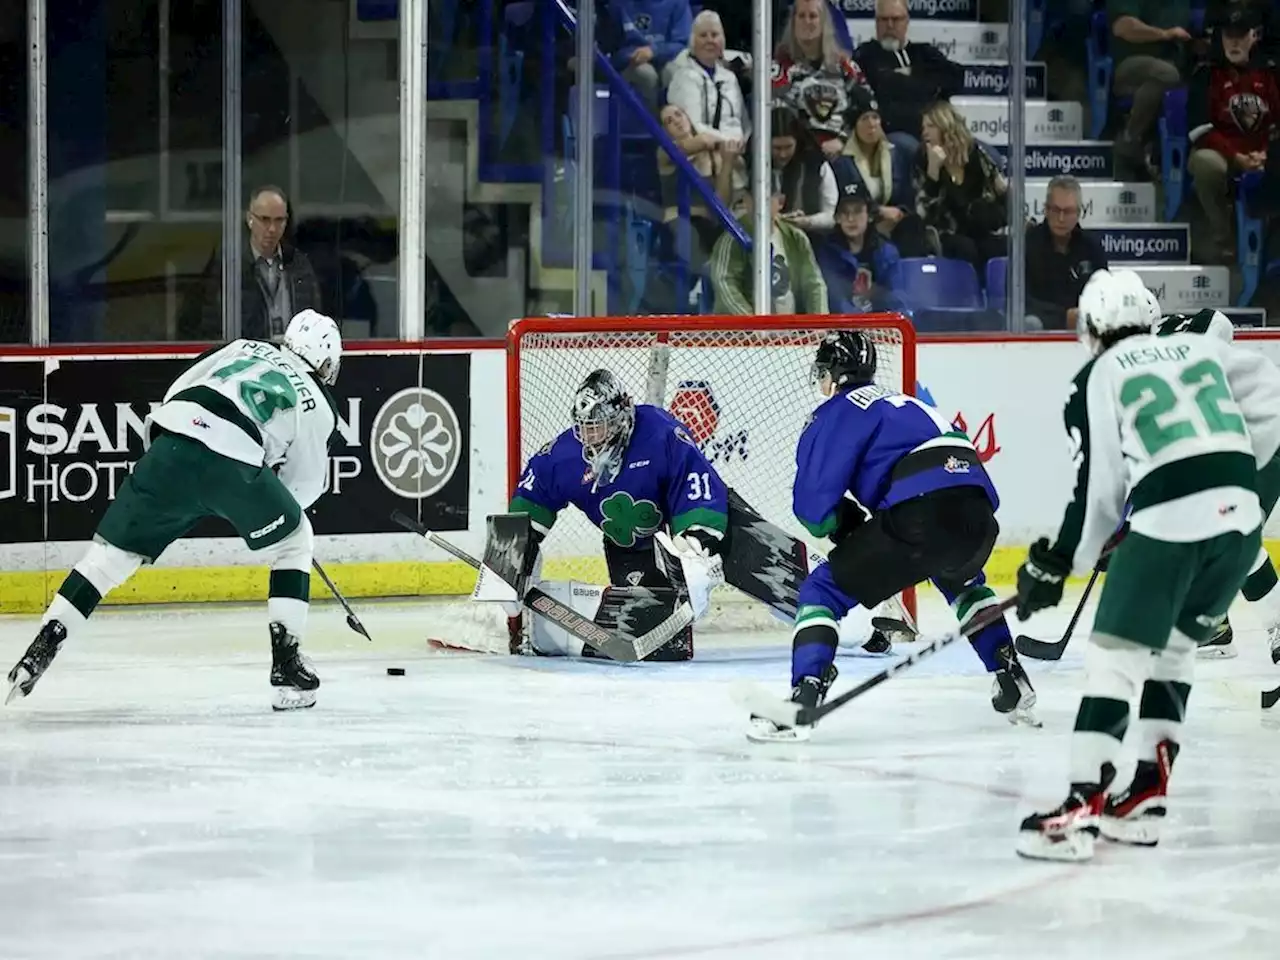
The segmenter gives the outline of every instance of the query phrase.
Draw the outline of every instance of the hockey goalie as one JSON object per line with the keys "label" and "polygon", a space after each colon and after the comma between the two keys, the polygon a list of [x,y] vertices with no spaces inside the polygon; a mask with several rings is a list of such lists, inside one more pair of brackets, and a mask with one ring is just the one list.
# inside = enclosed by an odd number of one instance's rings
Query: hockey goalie
{"label": "hockey goalie", "polygon": [[[694,621],[706,613],[712,589],[727,581],[786,618],[794,615],[796,595],[811,562],[805,545],[772,526],[728,488],[680,420],[658,406],[635,403],[612,372],[602,369],[592,372],[574,391],[571,426],[536,453],[525,466],[505,517],[491,517],[486,558],[506,558],[486,566],[507,568],[501,579],[516,587],[514,598],[505,599],[512,653],[598,657],[600,653],[560,626],[539,616],[525,616],[519,599],[532,583],[584,616],[611,623],[628,614],[628,598],[639,592],[668,601],[657,605],[658,619],[674,614],[677,604],[687,601]],[[541,546],[561,510],[574,505],[600,530],[610,587],[540,580]],[[694,656],[692,623],[644,658],[653,661],[685,661]],[[887,652],[889,643],[875,632],[866,644],[870,652]],[[488,600],[484,570],[474,599]]]}

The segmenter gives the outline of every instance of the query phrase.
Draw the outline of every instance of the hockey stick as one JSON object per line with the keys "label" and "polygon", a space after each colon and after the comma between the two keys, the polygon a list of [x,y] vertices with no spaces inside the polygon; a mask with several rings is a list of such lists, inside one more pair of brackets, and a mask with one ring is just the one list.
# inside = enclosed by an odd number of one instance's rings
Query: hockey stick
{"label": "hockey stick", "polygon": [[1018,635],[1015,640],[1015,648],[1020,655],[1033,659],[1048,661],[1056,661],[1061,658],[1079,620],[1093,588],[1101,572],[1101,566],[1095,566],[1090,578],[1074,612],[1060,640],[1055,642],[1041,641],[1025,635]]}
{"label": "hockey stick", "polygon": [[1271,709],[1278,702],[1280,702],[1280,686],[1272,690],[1264,690],[1261,694],[1261,703],[1262,709],[1267,710]]}
{"label": "hockey stick", "polygon": [[819,720],[919,662],[959,640],[968,638],[1002,617],[1005,612],[1017,604],[1017,595],[1002,600],[995,606],[982,611],[963,629],[937,639],[837,697],[815,708],[808,708],[796,703],[778,700],[757,684],[744,681],[736,682],[733,687],[733,698],[755,715],[769,720],[781,727],[792,727],[815,724]]}
{"label": "hockey stick", "polygon": [[318,561],[313,558],[312,564],[316,572],[345,611],[347,626],[353,631],[363,636],[372,643],[372,638],[352,609],[349,603],[324,570]]}
{"label": "hockey stick", "polygon": [[[687,602],[679,605],[667,619],[639,637],[608,631],[536,586],[528,589],[522,599],[523,605],[566,631],[611,659],[621,662],[634,662],[644,659],[694,621],[693,611]],[[481,562],[401,511],[395,510],[392,515],[393,521],[477,570],[481,569]]]}

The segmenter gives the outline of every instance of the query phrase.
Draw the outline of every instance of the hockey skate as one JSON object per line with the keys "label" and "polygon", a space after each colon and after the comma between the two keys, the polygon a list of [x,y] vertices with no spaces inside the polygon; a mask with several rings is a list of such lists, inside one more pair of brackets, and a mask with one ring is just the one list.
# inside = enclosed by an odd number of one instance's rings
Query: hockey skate
{"label": "hockey skate", "polygon": [[1012,724],[1022,724],[1038,728],[1042,726],[1033,710],[1037,699],[1035,691],[1025,670],[1019,661],[1015,648],[1009,643],[997,649],[996,656],[1000,665],[994,675],[991,703],[996,712],[1006,715]]}
{"label": "hockey skate", "polygon": [[[812,725],[801,725],[793,727],[782,726],[766,718],[752,715],[747,733],[748,740],[759,743],[778,743],[805,742],[809,740],[812,732]],[[793,688],[790,701],[808,708],[814,708],[823,702],[832,684],[838,675],[836,667],[832,664],[821,677],[805,677]]]}
{"label": "hockey skate", "polygon": [[1099,829],[1099,821],[1106,799],[1106,791],[1115,774],[1114,766],[1106,762],[1101,769],[1099,783],[1073,783],[1068,797],[1059,807],[1045,813],[1032,814],[1022,821],[1016,851],[1021,856],[1032,859],[1079,862],[1091,859]]}
{"label": "hockey skate", "polygon": [[11,686],[6,698],[6,704],[29,695],[40,678],[52,663],[67,635],[64,624],[54,618],[43,625],[36,638],[30,645],[24,655],[11,670],[8,675]]}
{"label": "hockey skate", "polygon": [[1138,761],[1132,782],[1123,792],[1108,796],[1101,814],[1099,825],[1102,835],[1111,841],[1141,846],[1154,846],[1158,843],[1160,827],[1166,814],[1166,795],[1171,769],[1179,750],[1179,745],[1168,739],[1156,745],[1156,761],[1142,760]]}
{"label": "hockey skate", "polygon": [[[1206,641],[1198,644],[1197,659],[1229,659],[1238,656],[1233,643],[1234,633],[1229,621],[1225,618],[1216,633]],[[1273,661],[1276,657],[1276,647],[1272,646]],[[1269,637],[1272,635],[1269,629]]]}
{"label": "hockey skate", "polygon": [[299,650],[297,638],[289,634],[281,623],[271,623],[270,628],[273,663],[270,676],[270,685],[276,689],[272,706],[274,711],[287,711],[314,707],[316,700],[315,690],[320,686],[320,681],[307,658]]}

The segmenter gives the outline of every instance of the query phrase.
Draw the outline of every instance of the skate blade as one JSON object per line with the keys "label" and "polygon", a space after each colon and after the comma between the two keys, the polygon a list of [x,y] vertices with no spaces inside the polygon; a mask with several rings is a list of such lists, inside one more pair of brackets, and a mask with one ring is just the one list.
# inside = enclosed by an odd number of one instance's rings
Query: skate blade
{"label": "skate blade", "polygon": [[317,698],[315,691],[306,691],[289,688],[276,688],[272,705],[273,711],[284,712],[310,708],[314,707]]}
{"label": "skate blade", "polygon": [[761,718],[757,718],[752,720],[746,732],[746,737],[750,742],[757,743],[791,744],[809,742],[812,732],[812,728],[808,726],[781,728],[776,727],[771,721]]}
{"label": "skate blade", "polygon": [[795,728],[800,706],[787,700],[780,700],[759,684],[739,679],[731,685],[730,692],[732,699],[750,714],[772,721],[778,728]]}
{"label": "skate blade", "polygon": [[1079,831],[1061,837],[1051,837],[1038,831],[1021,831],[1016,846],[1017,855],[1028,859],[1061,862],[1081,862],[1091,860],[1094,854],[1095,839],[1089,832]]}
{"label": "skate blade", "polygon": [[1016,726],[1025,726],[1037,729],[1043,728],[1043,723],[1030,708],[1018,708],[1006,715],[1010,724]]}
{"label": "skate blade", "polygon": [[16,671],[15,678],[11,681],[11,685],[6,697],[5,702],[6,706],[17,700],[24,698],[29,694],[22,689],[24,684],[30,683],[32,678],[30,673],[23,668],[19,667]]}
{"label": "skate blade", "polygon": [[1212,660],[1233,659],[1239,655],[1233,643],[1222,646],[1207,646],[1198,648],[1196,656],[1201,660]]}
{"label": "skate blade", "polygon": [[1101,817],[1099,823],[1099,828],[1103,837],[1112,842],[1135,846],[1153,847],[1158,844],[1161,823],[1146,817],[1135,820]]}

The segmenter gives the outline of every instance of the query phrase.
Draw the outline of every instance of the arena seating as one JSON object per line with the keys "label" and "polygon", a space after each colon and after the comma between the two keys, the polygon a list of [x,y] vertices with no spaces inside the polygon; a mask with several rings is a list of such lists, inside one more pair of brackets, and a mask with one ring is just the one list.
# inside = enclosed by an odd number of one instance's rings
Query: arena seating
{"label": "arena seating", "polygon": [[[1193,265],[1190,228],[1183,219],[1195,205],[1186,170],[1189,149],[1186,90],[1172,90],[1165,99],[1156,159],[1161,183],[1116,180],[1110,134],[1129,106],[1112,95],[1108,20],[1100,0],[1084,26],[1087,103],[1050,100],[1048,66],[1034,57],[1063,25],[1049,0],[1028,3],[1029,68],[1027,101],[1026,218],[1041,219],[1048,179],[1069,172],[1083,183],[1082,225],[1100,241],[1112,264],[1130,264],[1148,276],[1168,309],[1247,307],[1269,273],[1280,272],[1265,256],[1266,222],[1251,216],[1248,202],[1238,203],[1239,263],[1229,268]],[[596,63],[596,267],[609,284],[610,303],[620,311],[653,309],[652,289],[676,290],[663,310],[708,310],[706,285],[682,258],[684,246],[665,242],[655,158],[661,145],[672,146],[660,129],[638,117],[639,103],[604,56]],[[572,45],[573,13],[563,0],[548,4],[556,21],[548,26],[539,3],[508,3],[493,24],[491,84],[480,84],[481,117],[492,117],[491,143],[480,152],[502,153],[529,104],[555,114],[542,122],[541,200],[531,208],[532,230],[538,234],[537,254],[544,276],[572,265],[572,194],[577,171],[569,148],[576,142],[572,111],[550,81],[544,48],[553,34],[560,57]],[[1003,157],[1008,142],[1007,63],[1008,26],[979,19],[952,20],[915,10],[910,27],[911,40],[934,43],[967,68],[964,93],[953,101],[985,148]],[[1002,321],[1007,260],[998,258],[981,277],[938,259],[934,271],[905,266],[895,283],[922,329],[981,329]],[[853,46],[875,35],[871,8],[841,20]],[[1242,201],[1258,186],[1248,178],[1238,186]],[[712,213],[728,226],[732,217],[722,206],[713,205]],[[1198,5],[1191,25],[1203,27],[1204,9]],[[531,77],[530,62],[537,61],[543,73]],[[956,280],[956,285],[935,286],[938,279]]]}

